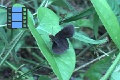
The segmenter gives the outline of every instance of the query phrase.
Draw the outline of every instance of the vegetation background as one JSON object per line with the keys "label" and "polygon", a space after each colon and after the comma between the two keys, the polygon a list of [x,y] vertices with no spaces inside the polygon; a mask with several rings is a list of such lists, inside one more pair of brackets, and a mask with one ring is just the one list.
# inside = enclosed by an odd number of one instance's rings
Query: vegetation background
{"label": "vegetation background", "polygon": [[[0,80],[119,80],[120,78],[120,71],[119,73],[120,67],[120,55],[119,51],[120,47],[120,25],[119,27],[120,19],[120,0],[28,0],[0,0]],[[70,24],[74,26],[75,30],[75,34],[72,38],[68,39],[69,43],[69,49],[63,53],[58,55],[58,54],[53,53],[51,49],[52,43],[49,37],[50,34],[54,35],[58,32],[64,27]],[[7,7],[24,7],[24,6],[28,8],[28,28],[18,29],[11,29],[7,28]]]}

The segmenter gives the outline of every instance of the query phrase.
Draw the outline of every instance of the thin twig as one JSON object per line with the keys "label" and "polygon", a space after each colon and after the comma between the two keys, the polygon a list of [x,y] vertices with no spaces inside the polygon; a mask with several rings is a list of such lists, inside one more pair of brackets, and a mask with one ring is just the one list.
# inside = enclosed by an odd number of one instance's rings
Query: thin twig
{"label": "thin twig", "polygon": [[[79,67],[74,70],[74,72],[75,72],[89,65],[98,60],[100,60],[100,59],[105,57],[107,55],[105,54],[101,56],[96,58],[96,59],[93,60]],[[112,50],[112,51],[107,53],[108,55],[118,50],[119,49],[116,49]]]}

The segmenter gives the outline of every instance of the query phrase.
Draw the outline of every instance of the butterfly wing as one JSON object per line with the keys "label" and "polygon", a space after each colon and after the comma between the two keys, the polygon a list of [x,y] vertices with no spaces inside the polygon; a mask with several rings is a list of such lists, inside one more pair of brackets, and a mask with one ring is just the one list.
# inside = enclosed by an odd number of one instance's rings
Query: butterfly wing
{"label": "butterfly wing", "polygon": [[67,50],[69,48],[69,44],[66,38],[69,38],[73,36],[74,32],[74,27],[71,25],[69,25],[67,26],[60,31],[54,36],[50,35],[49,36],[52,40],[53,43],[52,47],[52,51],[55,53],[60,54]]}
{"label": "butterfly wing", "polygon": [[65,27],[55,35],[55,37],[64,38],[68,38],[72,37],[75,31],[73,25],[69,25]]}
{"label": "butterfly wing", "polygon": [[66,38],[62,39],[59,39],[59,42],[57,39],[57,42],[53,41],[52,50],[54,53],[60,54],[67,50],[69,47],[69,46],[68,42]]}

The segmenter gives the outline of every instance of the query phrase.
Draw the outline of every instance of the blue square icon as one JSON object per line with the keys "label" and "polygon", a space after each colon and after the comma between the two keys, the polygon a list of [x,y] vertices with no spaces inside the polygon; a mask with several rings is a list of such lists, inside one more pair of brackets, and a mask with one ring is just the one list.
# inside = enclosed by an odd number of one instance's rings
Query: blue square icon
{"label": "blue square icon", "polygon": [[12,28],[22,28],[22,22],[12,22]]}
{"label": "blue square icon", "polygon": [[12,13],[12,21],[22,21],[22,13]]}
{"label": "blue square icon", "polygon": [[13,29],[22,28],[26,28],[27,26],[27,8],[25,7],[7,7],[7,24],[8,28],[15,28]]}
{"label": "blue square icon", "polygon": [[22,7],[12,7],[12,12],[22,12]]}

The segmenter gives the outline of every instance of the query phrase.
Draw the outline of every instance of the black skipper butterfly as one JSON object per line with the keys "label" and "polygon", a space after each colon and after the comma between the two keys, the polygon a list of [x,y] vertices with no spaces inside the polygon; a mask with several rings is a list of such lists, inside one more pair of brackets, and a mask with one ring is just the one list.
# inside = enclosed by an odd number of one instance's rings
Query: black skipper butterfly
{"label": "black skipper butterfly", "polygon": [[60,54],[67,50],[69,48],[69,44],[67,40],[67,38],[69,38],[73,36],[75,31],[73,25],[69,25],[65,27],[54,36],[53,35],[49,35],[49,36],[51,39],[53,43],[52,46],[52,51],[57,54]]}

